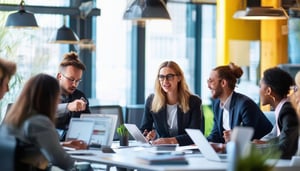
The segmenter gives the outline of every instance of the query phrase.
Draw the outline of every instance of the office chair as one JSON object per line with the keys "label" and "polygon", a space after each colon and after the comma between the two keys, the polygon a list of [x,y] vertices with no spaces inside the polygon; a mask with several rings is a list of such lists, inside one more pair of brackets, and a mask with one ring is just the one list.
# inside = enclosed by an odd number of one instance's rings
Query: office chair
{"label": "office chair", "polygon": [[136,124],[138,128],[139,127],[141,126],[142,119],[144,111],[144,105],[140,104],[142,105],[130,105],[126,106],[125,119],[125,123]]}
{"label": "office chair", "polygon": [[[117,115],[118,117],[116,128],[117,128],[122,124],[124,123],[123,109],[122,108],[120,105],[100,105],[96,106],[90,106],[90,110],[92,114],[110,114]],[[116,129],[113,141],[114,140],[118,140],[119,139]]]}
{"label": "office chair", "polygon": [[1,163],[0,166],[0,170],[14,170],[15,166],[15,154],[17,143],[15,136],[9,134],[7,129],[3,126],[1,126],[0,129],[0,159]]}

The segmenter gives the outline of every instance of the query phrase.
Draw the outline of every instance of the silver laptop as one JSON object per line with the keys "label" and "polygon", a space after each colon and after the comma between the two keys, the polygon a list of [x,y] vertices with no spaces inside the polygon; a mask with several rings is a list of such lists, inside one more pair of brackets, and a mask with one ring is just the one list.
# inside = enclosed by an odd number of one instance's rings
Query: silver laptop
{"label": "silver laptop", "polygon": [[141,132],[135,124],[129,124],[128,123],[124,124],[124,125],[132,136],[136,141],[144,144],[150,144],[150,143],[146,138]]}
{"label": "silver laptop", "polygon": [[223,162],[227,161],[227,156],[225,155],[221,155],[217,153],[209,143],[206,138],[203,134],[199,129],[185,129],[185,130],[190,137],[197,146],[201,153],[206,159],[210,160]]}
{"label": "silver laptop", "polygon": [[94,120],[95,122],[89,145],[94,146],[92,145],[111,146],[112,144],[116,128],[118,116],[117,115],[105,114],[81,114],[80,118],[81,117],[83,119]]}
{"label": "silver laptop", "polygon": [[93,131],[94,125],[95,122],[92,120],[83,119],[79,118],[71,118],[68,131],[67,132],[66,137],[66,141],[73,140],[82,140],[86,143],[89,144],[91,136]]}
{"label": "silver laptop", "polygon": [[[209,160],[218,161],[228,161],[228,158],[226,154],[220,154],[215,151],[206,138],[200,130],[196,129],[185,129],[187,133],[193,141],[198,147],[198,148],[205,158]],[[247,145],[252,137],[254,131],[253,128],[249,127],[237,127],[233,129],[231,136],[231,140],[236,142],[238,145],[239,149],[237,149],[239,154],[238,155],[245,152]]]}

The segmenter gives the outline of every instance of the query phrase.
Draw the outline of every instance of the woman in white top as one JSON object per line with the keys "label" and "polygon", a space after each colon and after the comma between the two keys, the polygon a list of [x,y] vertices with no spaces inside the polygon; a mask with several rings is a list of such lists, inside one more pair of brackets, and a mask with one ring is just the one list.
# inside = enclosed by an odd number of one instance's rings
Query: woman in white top
{"label": "woman in white top", "polygon": [[183,129],[188,128],[200,129],[203,133],[203,125],[201,109],[201,99],[197,96],[191,93],[186,82],[183,72],[177,63],[170,61],[164,61],[159,67],[155,83],[155,90],[154,94],[149,95],[146,101],[144,113],[140,129],[148,139],[153,140],[153,144],[170,144],[189,145],[194,143],[192,141]]}

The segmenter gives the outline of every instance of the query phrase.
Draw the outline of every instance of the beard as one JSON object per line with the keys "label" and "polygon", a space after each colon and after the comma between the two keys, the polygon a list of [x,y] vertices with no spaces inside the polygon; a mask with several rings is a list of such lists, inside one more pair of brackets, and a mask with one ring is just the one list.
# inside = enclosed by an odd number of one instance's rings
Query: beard
{"label": "beard", "polygon": [[219,86],[218,86],[213,90],[212,91],[212,98],[216,99],[220,97],[223,93],[223,89]]}

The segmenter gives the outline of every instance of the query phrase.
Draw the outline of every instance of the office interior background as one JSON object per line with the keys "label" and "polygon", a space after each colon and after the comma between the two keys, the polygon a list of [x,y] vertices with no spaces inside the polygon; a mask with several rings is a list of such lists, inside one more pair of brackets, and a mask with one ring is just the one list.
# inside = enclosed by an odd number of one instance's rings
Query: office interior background
{"label": "office interior background", "polygon": [[[128,105],[143,104],[147,96],[153,92],[155,80],[159,64],[166,60],[176,61],[183,69],[189,86],[192,92],[199,95],[203,101],[203,105],[211,105],[210,93],[206,82],[209,76],[211,69],[217,66],[234,62],[243,68],[244,74],[235,90],[246,94],[259,104],[259,82],[261,71],[270,66],[289,63],[287,48],[287,40],[288,34],[287,27],[288,21],[245,21],[233,19],[232,14],[243,7],[241,0],[232,0],[228,2],[222,0],[208,1],[168,0],[166,4],[171,20],[137,22],[123,19],[123,14],[126,8],[131,1],[127,0],[91,0],[93,9],[88,13],[78,12],[79,6],[88,1],[84,0],[53,0],[49,1],[25,0],[25,10],[30,10],[34,13],[39,27],[34,29],[15,29],[5,27],[6,18],[11,13],[11,9],[18,10],[19,0],[0,0],[0,26],[0,57],[9,59],[17,62],[17,73],[10,83],[10,90],[1,102],[1,118],[5,112],[7,104],[13,102],[26,80],[32,75],[42,72],[55,76],[58,70],[58,66],[64,54],[70,51],[76,51],[87,67],[83,75],[83,80],[78,87],[89,97],[91,105],[119,105],[124,106]],[[56,30],[64,24],[75,32],[81,40],[79,44],[59,44],[50,42],[51,37]],[[277,6],[282,6],[282,2],[278,0],[262,0],[262,4]],[[292,5],[296,1],[285,1]],[[12,3],[13,7],[7,8],[8,4]],[[42,9],[37,7],[47,7],[47,11]]]}

